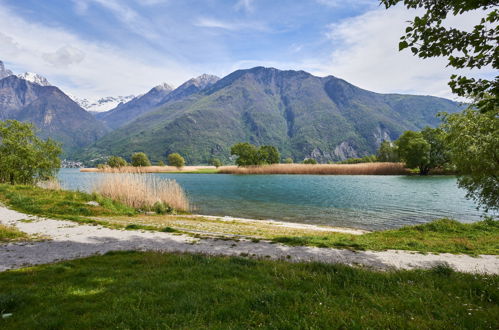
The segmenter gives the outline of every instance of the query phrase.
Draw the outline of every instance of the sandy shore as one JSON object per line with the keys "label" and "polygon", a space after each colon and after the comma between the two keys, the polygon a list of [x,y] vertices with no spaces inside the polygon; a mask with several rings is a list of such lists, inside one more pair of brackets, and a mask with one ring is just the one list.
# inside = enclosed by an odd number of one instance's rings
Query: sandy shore
{"label": "sandy shore", "polygon": [[128,250],[197,253],[209,255],[242,256],[287,260],[292,262],[313,261],[363,266],[378,270],[428,268],[445,262],[459,272],[499,274],[499,257],[487,255],[476,257],[448,254],[423,254],[406,251],[355,251],[310,247],[292,247],[265,241],[253,242],[249,240],[198,239],[190,236],[159,232],[115,230],[99,226],[81,225],[74,222],[41,218],[14,211],[0,206],[0,224],[12,225],[29,234],[35,234],[51,238],[44,241],[23,242],[0,244],[0,271],[85,257],[117,250]]}

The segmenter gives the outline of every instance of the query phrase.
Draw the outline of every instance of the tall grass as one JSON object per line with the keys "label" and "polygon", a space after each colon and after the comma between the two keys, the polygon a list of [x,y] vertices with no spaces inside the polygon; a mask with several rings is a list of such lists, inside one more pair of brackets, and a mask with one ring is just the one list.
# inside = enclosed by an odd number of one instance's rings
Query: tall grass
{"label": "tall grass", "polygon": [[37,186],[43,189],[56,190],[61,190],[62,188],[59,182],[56,178],[50,178],[50,179],[42,181],[37,182]]}
{"label": "tall grass", "polygon": [[102,195],[137,209],[160,211],[161,208],[166,205],[176,210],[189,211],[189,202],[181,186],[174,180],[163,180],[154,176],[132,173],[123,173],[121,174],[113,174],[105,175],[94,187],[94,191]]}
{"label": "tall grass", "polygon": [[176,167],[172,166],[145,166],[141,167],[127,166],[113,168],[108,166],[106,166],[99,168],[84,168],[79,171],[82,172],[88,172],[111,173],[158,173],[179,172],[183,172],[196,171],[206,169],[214,169],[214,166],[185,166],[180,169]]}
{"label": "tall grass", "polygon": [[315,165],[307,164],[280,164],[260,166],[237,167],[233,166],[220,168],[218,173],[233,174],[302,174],[357,175],[404,175],[409,173],[402,163],[394,163],[385,162],[381,163],[342,164],[319,164]]}

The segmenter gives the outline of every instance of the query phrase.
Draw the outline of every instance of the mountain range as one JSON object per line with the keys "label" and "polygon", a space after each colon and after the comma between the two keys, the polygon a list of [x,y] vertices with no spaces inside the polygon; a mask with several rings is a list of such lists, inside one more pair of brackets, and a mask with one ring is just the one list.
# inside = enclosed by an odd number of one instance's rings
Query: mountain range
{"label": "mountain range", "polygon": [[364,90],[334,76],[318,77],[303,71],[286,71],[261,67],[236,71],[222,78],[206,74],[190,80],[175,89],[166,84],[159,85],[144,94],[121,103],[113,109],[91,115],[56,87],[37,84],[13,75],[0,64],[0,87],[0,119],[11,118],[34,122],[40,129],[42,136],[50,136],[63,142],[67,153],[77,160],[101,159],[111,155],[119,155],[129,159],[132,153],[141,151],[147,153],[153,161],[164,160],[167,154],[178,151],[189,164],[207,163],[212,156],[230,162],[230,148],[233,144],[246,141],[258,145],[275,145],[284,157],[292,157],[296,162],[310,157],[322,162],[374,154],[383,140],[394,140],[405,130],[418,130],[426,126],[439,125],[438,112],[454,112],[462,110],[462,105],[446,99],[436,97],[394,94],[381,94]]}
{"label": "mountain range", "polygon": [[30,73],[15,76],[10,70],[6,70],[2,62],[0,63],[0,87],[0,120],[13,119],[32,123],[38,128],[38,135],[44,138],[50,137],[62,143],[63,147],[66,152],[89,145],[104,135],[107,131],[103,124],[97,120],[89,113],[83,109],[58,88],[50,85],[46,79],[38,75]]}
{"label": "mountain range", "polygon": [[383,140],[394,140],[405,130],[418,130],[426,126],[437,126],[439,121],[435,114],[442,111],[455,112],[461,109],[461,105],[449,100],[435,97],[392,94],[380,94],[361,89],[341,79],[331,76],[320,78],[303,71],[283,71],[271,68],[256,67],[252,69],[238,70],[200,90],[163,104],[110,133],[85,150],[82,154],[85,158],[114,154],[129,158],[133,152],[144,151],[154,160],[164,159],[168,153],[179,152],[191,164],[205,163],[212,157],[222,158],[226,163],[230,157],[230,147],[237,142],[246,141],[258,145],[274,145],[280,150],[283,157],[290,157],[297,161],[310,157],[322,162],[374,154]]}

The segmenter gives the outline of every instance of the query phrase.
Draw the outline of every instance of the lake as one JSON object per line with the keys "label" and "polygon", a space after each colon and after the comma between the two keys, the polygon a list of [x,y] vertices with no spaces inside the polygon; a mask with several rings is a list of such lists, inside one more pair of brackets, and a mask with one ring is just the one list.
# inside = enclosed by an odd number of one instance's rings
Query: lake
{"label": "lake", "polygon": [[[375,230],[395,228],[411,224],[424,223],[437,218],[448,217],[464,222],[478,221],[482,212],[477,210],[474,202],[466,199],[464,190],[458,188],[455,177],[447,176],[337,176],[315,175],[236,175],[214,174],[162,174],[147,174],[175,180],[184,188],[194,208],[193,212],[201,214],[240,217],[259,219],[271,219],[302,223],[319,224]],[[58,176],[64,189],[91,191],[93,184],[104,174],[96,173],[82,173],[77,169],[61,169]]]}

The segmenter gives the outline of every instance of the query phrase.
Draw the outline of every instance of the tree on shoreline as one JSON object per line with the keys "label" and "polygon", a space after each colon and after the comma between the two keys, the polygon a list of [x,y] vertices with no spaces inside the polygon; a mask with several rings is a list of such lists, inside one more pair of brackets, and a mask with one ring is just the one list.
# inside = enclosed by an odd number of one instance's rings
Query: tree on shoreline
{"label": "tree on shoreline", "polygon": [[24,123],[14,120],[7,120],[5,121],[0,121],[0,182],[14,184],[34,184],[39,181],[48,179],[55,176],[61,164],[59,157],[62,151],[60,144],[50,139],[42,140],[35,135],[35,128],[32,124]]}
{"label": "tree on shoreline", "polygon": [[180,154],[176,153],[171,153],[173,154],[169,154],[167,158],[168,160],[168,165],[170,166],[174,166],[180,169],[185,165],[185,161],[183,157]]}
{"label": "tree on shoreline", "polygon": [[149,159],[145,153],[141,152],[137,152],[132,155],[132,163],[131,161],[132,166],[136,167],[140,167],[151,166],[151,163]]}
{"label": "tree on shoreline", "polygon": [[236,160],[236,165],[240,166],[263,165],[267,165],[279,163],[280,159],[280,155],[276,147],[272,146],[262,146],[258,148],[250,143],[245,142],[236,144],[231,148],[231,155],[234,155],[238,157]]}

